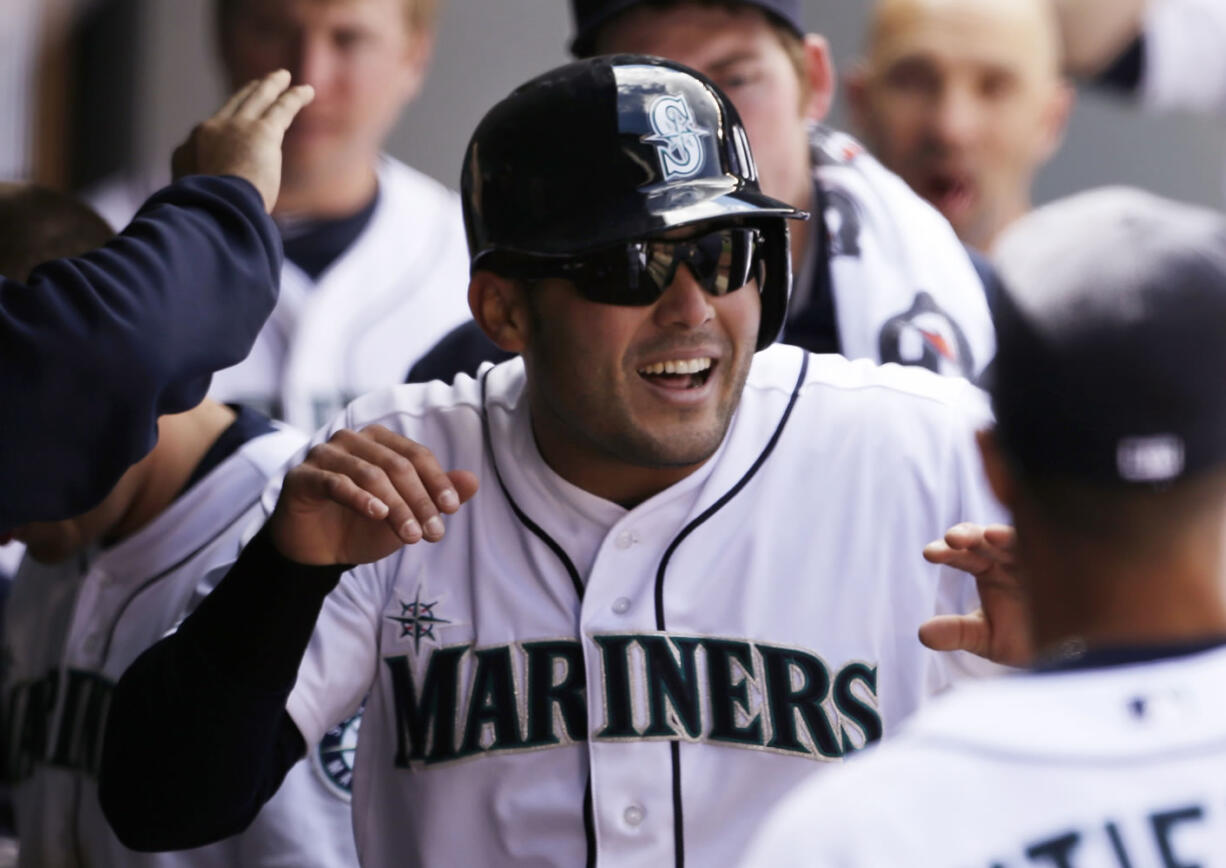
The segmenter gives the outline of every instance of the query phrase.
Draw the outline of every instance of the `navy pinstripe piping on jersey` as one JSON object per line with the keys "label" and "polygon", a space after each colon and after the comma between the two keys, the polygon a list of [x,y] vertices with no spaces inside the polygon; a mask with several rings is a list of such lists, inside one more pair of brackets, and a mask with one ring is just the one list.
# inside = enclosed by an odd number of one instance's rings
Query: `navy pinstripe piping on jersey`
{"label": "navy pinstripe piping on jersey", "polygon": [[[563,548],[554,540],[519,507],[507,488],[501,475],[493,448],[486,400],[488,371],[481,378],[481,416],[484,445],[500,489],[518,520],[554,553],[567,571],[580,601],[583,597],[585,588],[577,569]],[[586,868],[596,868],[596,841],[590,769],[584,791],[583,816],[586,844]]]}
{"label": "navy pinstripe piping on jersey", "polygon": [[[663,633],[667,629],[664,613],[664,586],[667,567],[672,555],[684,539],[732,500],[756,474],[774,450],[791,415],[806,377],[809,364],[809,353],[804,352],[798,376],[787,405],[774,432],[758,457],[739,481],[707,509],[688,524],[669,545],[661,559],[656,578],[655,589],[656,628]],[[670,744],[673,782],[672,790],[674,819],[675,868],[684,868],[684,827],[679,742],[673,740]]]}
{"label": "navy pinstripe piping on jersey", "polygon": [[581,601],[584,594],[584,585],[576,567],[563,548],[529,517],[523,512],[509,492],[501,475],[493,448],[486,401],[488,371],[481,377],[481,415],[484,444],[489,456],[495,477],[504,496],[516,517],[523,525],[543,542],[559,559],[565,568]]}
{"label": "navy pinstripe piping on jersey", "polygon": [[[233,521],[225,523],[211,536],[178,561],[145,581],[132,592],[118,609],[107,636],[102,652],[103,661],[107,658],[116,630],[126,611],[136,599],[153,585],[170,575],[194,558],[204,549],[208,547],[231,528]],[[240,510],[232,514],[235,519],[244,514],[259,502],[262,492],[244,504]]]}
{"label": "navy pinstripe piping on jersey", "polygon": [[[666,570],[672,555],[686,537],[731,501],[757,473],[775,448],[791,415],[806,377],[809,365],[809,354],[805,351],[796,382],[778,425],[761,453],[738,482],[701,514],[693,520],[674,538],[665,551],[658,568],[655,586],[655,605],[657,629],[663,632],[666,628],[663,610],[663,589]],[[581,601],[584,593],[584,585],[572,561],[562,547],[554,540],[519,507],[507,488],[501,475],[493,448],[487,405],[487,371],[481,378],[481,414],[484,444],[501,491],[518,520],[556,555],[566,569]],[[674,741],[670,743],[674,823],[675,868],[684,868],[684,832],[679,743]],[[589,772],[584,802],[584,822],[587,839],[587,865],[591,868],[596,864],[596,853],[591,776]]]}

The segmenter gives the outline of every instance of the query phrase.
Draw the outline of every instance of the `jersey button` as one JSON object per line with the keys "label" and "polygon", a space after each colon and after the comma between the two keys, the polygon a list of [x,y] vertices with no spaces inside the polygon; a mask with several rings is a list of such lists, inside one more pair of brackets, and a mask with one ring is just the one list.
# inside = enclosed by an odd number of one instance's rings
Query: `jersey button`
{"label": "jersey button", "polygon": [[623,615],[627,613],[631,607],[631,600],[625,597],[618,597],[613,603],[611,608],[614,613],[619,615]]}
{"label": "jersey button", "polygon": [[628,825],[633,827],[641,824],[645,816],[645,811],[640,805],[632,804],[626,808],[623,815],[625,821]]}
{"label": "jersey button", "polygon": [[619,533],[615,539],[615,546],[621,550],[625,550],[629,548],[639,541],[638,535],[635,531],[626,530]]}

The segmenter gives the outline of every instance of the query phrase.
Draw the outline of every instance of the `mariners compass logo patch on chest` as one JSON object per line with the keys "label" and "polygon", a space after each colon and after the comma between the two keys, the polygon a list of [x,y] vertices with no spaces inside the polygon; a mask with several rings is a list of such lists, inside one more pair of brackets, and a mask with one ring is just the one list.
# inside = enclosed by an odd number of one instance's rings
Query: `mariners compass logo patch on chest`
{"label": "mariners compass logo patch on chest", "polygon": [[411,639],[415,653],[420,652],[423,641],[432,642],[436,645],[440,644],[438,632],[445,626],[456,626],[457,623],[440,615],[437,611],[442,601],[438,599],[429,599],[422,586],[418,586],[412,600],[408,601],[397,597],[399,612],[386,615],[387,620],[399,625],[399,639]]}

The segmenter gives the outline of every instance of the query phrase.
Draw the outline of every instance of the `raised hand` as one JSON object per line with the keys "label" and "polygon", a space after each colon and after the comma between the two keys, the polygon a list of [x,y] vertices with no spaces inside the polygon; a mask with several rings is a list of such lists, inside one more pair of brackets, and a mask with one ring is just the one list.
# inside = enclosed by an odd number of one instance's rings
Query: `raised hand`
{"label": "raised hand", "polygon": [[250,181],[259,192],[269,213],[276,202],[280,188],[282,159],[281,147],[285,132],[298,112],[314,98],[314,90],[308,85],[290,86],[290,72],[277,70],[240,88],[214,115],[196,126],[185,142],[176,149],[172,159],[172,171],[175,178],[190,174],[237,175]]}
{"label": "raised hand", "polygon": [[982,608],[965,615],[941,615],[926,621],[919,629],[919,640],[927,647],[941,651],[965,650],[997,663],[1014,666],[1024,666],[1032,663],[1034,652],[1030,631],[1028,599],[1018,576],[1015,559],[1016,535],[1013,528],[1003,525],[982,526],[963,522],[950,528],[942,539],[928,544],[922,553],[928,562],[954,567],[975,577]]}
{"label": "raised hand", "polygon": [[405,544],[442,539],[445,531],[441,514],[454,513],[477,492],[478,480],[471,472],[459,470],[444,472],[429,449],[376,424],[360,431],[339,430],[329,440],[310,449],[304,462],[288,472],[269,526],[272,541],[281,554],[298,563],[316,565],[369,563],[387,556]]}

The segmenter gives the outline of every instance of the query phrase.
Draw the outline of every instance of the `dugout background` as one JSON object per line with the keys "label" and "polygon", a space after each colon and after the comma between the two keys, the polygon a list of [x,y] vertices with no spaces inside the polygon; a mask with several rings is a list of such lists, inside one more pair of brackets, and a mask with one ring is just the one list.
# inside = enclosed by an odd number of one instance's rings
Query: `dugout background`
{"label": "dugout background", "polygon": [[[566,0],[444,0],[433,68],[423,91],[392,136],[390,152],[453,187],[457,185],[460,158],[468,136],[483,112],[514,85],[569,58],[564,49],[571,25]],[[115,63],[130,67],[114,79],[125,86],[126,94],[97,94],[116,108],[109,127],[80,131],[92,140],[90,166],[79,165],[72,175],[81,183],[126,164],[168,160],[171,149],[191,125],[219,104],[224,92],[212,55],[211,0],[96,0],[97,6],[113,8],[130,22],[135,13],[140,22],[116,48]],[[1226,200],[1226,121],[1188,116],[1142,114],[1119,100],[1082,90],[1065,146],[1039,178],[1035,196],[1040,202],[1081,189],[1111,183],[1130,183],[1184,200],[1222,207]],[[825,34],[833,46],[836,64],[845,69],[859,49],[867,5],[859,0],[805,0],[809,29]],[[542,147],[565,146],[565,127],[542,131]],[[841,96],[832,120],[843,127],[844,113]]]}

